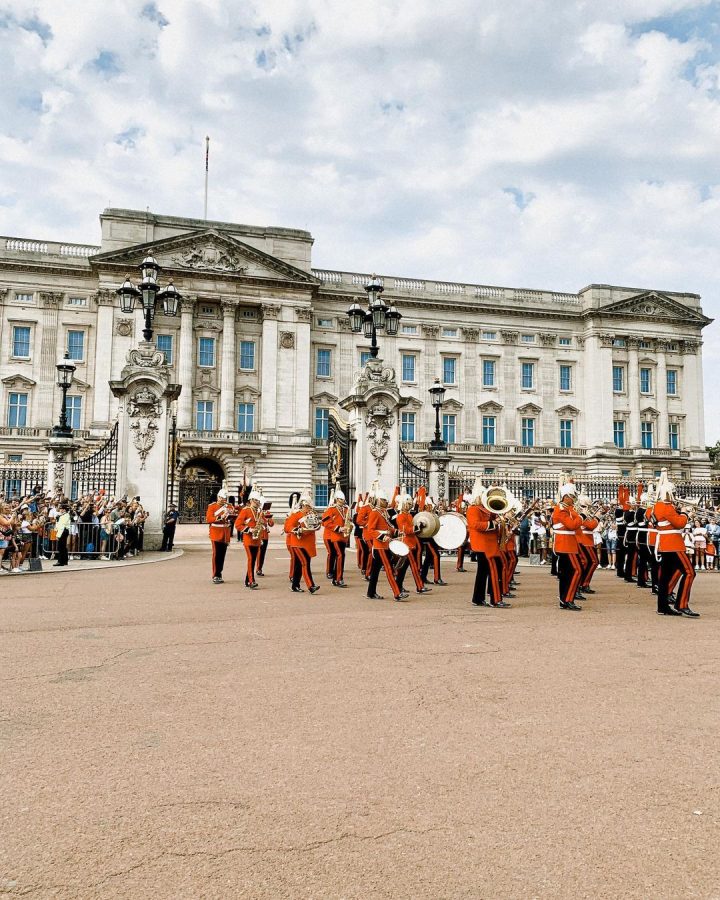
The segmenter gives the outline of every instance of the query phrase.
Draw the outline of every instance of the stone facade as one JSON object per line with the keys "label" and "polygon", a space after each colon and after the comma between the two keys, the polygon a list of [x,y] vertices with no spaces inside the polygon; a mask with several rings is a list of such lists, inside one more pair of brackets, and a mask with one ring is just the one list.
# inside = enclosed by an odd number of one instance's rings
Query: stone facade
{"label": "stone facade", "polygon": [[[176,218],[111,208],[101,214],[102,245],[89,247],[0,237],[0,458],[44,459],[49,430],[57,419],[60,399],[54,367],[69,341],[78,360],[70,399],[78,437],[92,447],[106,436],[119,411],[109,383],[118,379],[143,328],[140,311],[132,317],[121,313],[115,291],[129,271],[134,279],[139,261],[151,251],[162,267],[161,282],[171,278],[184,298],[177,318],[155,317],[155,338],[168,353],[171,380],[183,386],[176,409],[180,442],[179,467],[214,459],[232,488],[245,474],[260,483],[271,498],[284,502],[292,488],[325,481],[324,409],[347,421],[341,402],[352,392],[368,343],[350,331],[346,309],[363,291],[370,274],[313,270],[311,260],[312,237],[308,232]],[[711,469],[704,449],[701,333],[707,324],[698,295],[592,284],[575,294],[440,282],[384,276],[384,299],[394,302],[403,316],[397,338],[380,335],[381,357],[394,370],[405,401],[397,428],[409,454],[420,461],[435,427],[428,389],[437,377],[447,382],[444,427],[452,455],[451,468],[490,474],[573,471],[578,475],[649,475],[666,463],[677,477],[705,478]]]}

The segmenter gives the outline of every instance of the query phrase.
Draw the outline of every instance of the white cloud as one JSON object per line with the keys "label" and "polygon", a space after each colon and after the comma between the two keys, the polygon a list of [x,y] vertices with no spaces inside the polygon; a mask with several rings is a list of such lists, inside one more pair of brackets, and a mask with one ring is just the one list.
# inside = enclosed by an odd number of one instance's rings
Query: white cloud
{"label": "white cloud", "polygon": [[[7,0],[0,14],[0,50],[5,61],[0,122],[0,231],[6,234],[85,241],[97,240],[97,212],[109,204],[191,216],[202,212],[204,134],[211,134],[210,214],[218,219],[307,227],[315,236],[315,262],[320,266],[573,291],[593,281],[699,292],[709,316],[719,312],[715,256],[720,236],[720,187],[716,159],[720,117],[718,3],[706,0],[559,0],[555,2],[483,0],[366,0],[355,4],[313,0],[153,0],[119,0],[107,6],[79,0]],[[706,333],[707,386],[720,377],[720,340],[714,325]],[[720,438],[718,392],[708,390],[708,438]]]}

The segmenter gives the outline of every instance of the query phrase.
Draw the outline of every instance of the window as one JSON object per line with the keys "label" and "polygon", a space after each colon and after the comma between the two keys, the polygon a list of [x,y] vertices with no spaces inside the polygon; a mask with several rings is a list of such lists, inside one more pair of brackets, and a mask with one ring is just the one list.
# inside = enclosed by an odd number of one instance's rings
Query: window
{"label": "window", "polygon": [[677,351],[678,349],[678,344],[676,343],[671,342],[670,344],[669,342],[667,349],[670,351]]}
{"label": "window", "polygon": [[571,448],[573,445],[572,436],[573,428],[573,424],[572,420],[560,420],[560,444],[561,448]]}
{"label": "window", "polygon": [[631,476],[631,471],[628,469],[625,469],[621,470],[621,476],[622,478],[626,478]]}
{"label": "window", "polygon": [[458,332],[457,328],[442,328],[442,337],[457,337]]}
{"label": "window", "polygon": [[196,430],[201,431],[209,431],[213,430],[213,412],[214,402],[200,400],[196,402]]}
{"label": "window", "polygon": [[242,312],[242,317],[248,319],[257,319],[257,313],[255,309],[244,309]]}
{"label": "window", "polygon": [[523,447],[534,447],[534,442],[535,420],[536,419],[523,417],[522,420],[521,438]]}
{"label": "window", "polygon": [[15,302],[21,304],[34,304],[34,294],[30,293],[15,293]]}
{"label": "window", "polygon": [[673,369],[668,369],[666,374],[667,376],[667,394],[671,396],[677,395],[677,370]]}
{"label": "window", "polygon": [[370,351],[360,351],[360,363],[361,369],[365,367],[371,357]]}
{"label": "window", "polygon": [[255,404],[242,402],[238,404],[237,427],[237,431],[243,433],[250,433],[255,431]]}
{"label": "window", "polygon": [[401,412],[401,436],[400,438],[402,442],[411,442],[415,440],[415,422],[416,416],[414,412]]}
{"label": "window", "polygon": [[443,384],[456,384],[456,358],[452,357],[442,357]]}
{"label": "window", "polygon": [[621,366],[613,366],[613,392],[620,393],[624,391],[624,368]]}
{"label": "window", "polygon": [[202,367],[215,367],[215,339],[210,337],[199,337],[199,365]]}
{"label": "window", "polygon": [[331,349],[318,349],[316,359],[316,377],[330,377],[331,373]]}
{"label": "window", "polygon": [[405,335],[416,335],[418,332],[417,325],[405,324],[401,326],[401,333]]}
{"label": "window", "polygon": [[572,379],[571,381],[572,371],[571,366],[567,365],[560,365],[559,370],[559,387],[561,391],[571,391]]}
{"label": "window", "polygon": [[670,423],[669,426],[668,442],[671,450],[679,450],[679,427],[677,423]]}
{"label": "window", "polygon": [[526,363],[522,363],[521,387],[524,389],[533,389],[534,385],[534,363]]}
{"label": "window", "polygon": [[87,307],[87,298],[75,296],[68,297],[68,305],[76,307]]}
{"label": "window", "polygon": [[640,368],[640,389],[641,393],[650,393],[651,389],[651,370],[648,368]]}
{"label": "window", "polygon": [[28,393],[20,393],[13,392],[9,393],[8,413],[7,423],[9,427],[27,427],[27,421],[28,399]]}
{"label": "window", "polygon": [[615,420],[613,423],[613,439],[615,447],[622,449],[625,447],[625,422],[621,420]]}
{"label": "window", "polygon": [[482,384],[483,388],[490,388],[495,387],[495,381],[496,365],[494,360],[483,360],[482,367]]}
{"label": "window", "polygon": [[443,414],[442,419],[442,425],[443,439],[447,444],[456,443],[456,422],[457,416],[454,414]]}
{"label": "window", "polygon": [[69,330],[67,333],[67,349],[71,360],[80,362],[84,360],[84,339],[85,335],[83,331]]}
{"label": "window", "polygon": [[31,330],[30,326],[14,326],[12,334],[12,356],[22,358],[30,358],[30,344]]}
{"label": "window", "polygon": [[166,365],[171,365],[173,360],[172,347],[173,349],[173,340],[172,335],[166,334],[158,334],[156,337],[156,348],[164,354],[164,360]]}
{"label": "window", "polygon": [[559,340],[559,345],[562,346],[570,346],[571,344],[571,338],[567,337],[560,337]]}
{"label": "window", "polygon": [[72,396],[68,395],[66,405],[68,425],[75,430],[79,430],[81,427],[82,413],[82,396]]}
{"label": "window", "polygon": [[651,449],[653,446],[653,422],[641,422],[641,445],[643,449]]}
{"label": "window", "polygon": [[493,331],[482,331],[482,340],[493,341],[497,339],[497,332]]}
{"label": "window", "polygon": [[408,354],[402,354],[402,380],[405,382],[415,382],[416,378],[415,370],[416,358],[414,355]]}
{"label": "window", "polygon": [[482,416],[482,443],[488,445],[494,445],[496,442],[496,416]]}
{"label": "window", "polygon": [[22,462],[23,457],[22,454],[8,454],[7,459],[8,463],[17,463]]}
{"label": "window", "polygon": [[216,308],[211,305],[202,305],[200,309],[200,314],[208,316],[214,316],[216,312]]}
{"label": "window", "polygon": [[533,334],[522,334],[521,337],[521,342],[526,343],[534,343],[535,341],[535,335]]}
{"label": "window", "polygon": [[328,506],[329,502],[329,486],[326,482],[325,484],[316,484],[314,487],[314,506],[320,508],[324,508]]}
{"label": "window", "polygon": [[626,343],[625,339],[621,338],[615,338],[612,342],[612,346],[618,348],[626,348]]}
{"label": "window", "polygon": [[318,317],[316,321],[317,321],[317,327],[328,329],[331,329],[333,326],[333,318],[328,318]]}
{"label": "window", "polygon": [[495,468],[493,467],[486,467],[488,466],[484,467],[484,474],[487,475],[491,475],[495,474]]}
{"label": "window", "polygon": [[317,408],[315,414],[315,438],[323,440],[328,440],[329,418],[329,410],[326,408]]}
{"label": "window", "polygon": [[328,462],[318,462],[316,465],[316,469],[317,473],[326,475],[328,472]]}
{"label": "window", "polygon": [[255,370],[255,341],[240,341],[240,369],[245,370]]}
{"label": "window", "polygon": [[531,476],[535,474],[535,472],[534,468],[530,467],[525,467],[527,468],[523,468],[523,474],[527,476]]}

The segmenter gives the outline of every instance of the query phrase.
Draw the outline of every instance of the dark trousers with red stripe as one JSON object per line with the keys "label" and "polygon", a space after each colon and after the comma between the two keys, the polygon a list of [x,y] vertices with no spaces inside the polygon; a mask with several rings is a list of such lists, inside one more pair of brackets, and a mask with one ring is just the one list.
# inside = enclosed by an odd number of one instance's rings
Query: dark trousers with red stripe
{"label": "dark trousers with red stripe", "polygon": [[328,549],[327,574],[332,576],[334,582],[343,582],[344,574],[346,543],[341,541],[328,541],[325,542]]}
{"label": "dark trousers with red stripe", "polygon": [[247,559],[247,567],[245,579],[245,586],[256,583],[255,573],[257,562],[261,548],[260,545],[255,545],[244,543],[244,547]]}
{"label": "dark trousers with red stripe", "polygon": [[624,579],[629,582],[634,580],[637,560],[637,546],[634,542],[627,545],[624,565]]}
{"label": "dark trousers with red stripe", "polygon": [[400,594],[400,589],[395,578],[390,555],[387,549],[380,549],[374,548],[372,554],[367,596],[371,598],[377,593],[377,586],[379,577],[380,569],[384,567],[388,582],[395,598]]}
{"label": "dark trousers with red stripe", "polygon": [[567,603],[572,603],[574,599],[581,582],[582,570],[579,558],[579,554],[561,552],[557,554],[558,560],[559,596],[560,602]]}
{"label": "dark trousers with red stripe", "polygon": [[371,541],[366,541],[366,544],[368,551],[365,563],[364,571],[366,578],[370,577],[371,570],[373,562],[373,549]]}
{"label": "dark trousers with red stripe", "polygon": [[266,539],[261,542],[257,563],[257,567],[258,571],[262,572],[264,568],[264,564],[269,541]]}
{"label": "dark trousers with red stripe", "polygon": [[301,576],[309,589],[315,586],[311,570],[311,558],[308,552],[303,548],[295,547],[291,547],[292,569],[292,587],[297,589],[300,585]]}
{"label": "dark trousers with red stripe", "polygon": [[638,550],[637,573],[637,585],[647,585],[648,581],[648,576],[652,577],[651,574],[651,565],[653,555],[649,547],[645,544],[638,544]]}
{"label": "dark trousers with red stripe", "polygon": [[356,555],[357,567],[364,573],[370,551],[364,539],[360,536],[356,534],[355,537]]}
{"label": "dark trousers with red stripe", "polygon": [[417,590],[423,589],[423,582],[420,569],[421,557],[421,545],[416,546],[411,546],[408,555],[400,558],[399,562],[396,568],[396,582],[400,590],[402,591],[405,577],[409,567]]}
{"label": "dark trousers with red stripe", "polygon": [[599,563],[597,552],[595,546],[584,545],[580,544],[580,559],[582,571],[581,582],[581,587],[590,587],[591,581]]}
{"label": "dark trousers with red stripe", "polygon": [[425,554],[421,571],[422,579],[426,582],[428,577],[430,566],[433,565],[434,579],[436,582],[441,580],[440,557],[438,546],[432,538],[425,542]]}
{"label": "dark trousers with red stripe", "polygon": [[500,602],[502,596],[500,576],[500,557],[487,557],[483,552],[474,551],[477,564],[477,568],[472,600],[474,604],[479,605],[485,601],[488,591],[490,596],[490,602],[494,605]]}
{"label": "dark trousers with red stripe", "polygon": [[227,544],[223,542],[212,541],[212,565],[213,577],[222,577],[225,558],[227,550]]}
{"label": "dark trousers with red stripe", "polygon": [[688,608],[691,589],[695,574],[694,568],[686,552],[677,552],[663,551],[660,564],[659,578],[658,609],[662,610],[667,608],[669,604],[668,597],[674,590],[676,594],[675,606],[679,609]]}
{"label": "dark trousers with red stripe", "polygon": [[464,561],[466,552],[469,546],[465,541],[458,549],[457,553],[457,557],[456,570],[460,570],[464,568]]}

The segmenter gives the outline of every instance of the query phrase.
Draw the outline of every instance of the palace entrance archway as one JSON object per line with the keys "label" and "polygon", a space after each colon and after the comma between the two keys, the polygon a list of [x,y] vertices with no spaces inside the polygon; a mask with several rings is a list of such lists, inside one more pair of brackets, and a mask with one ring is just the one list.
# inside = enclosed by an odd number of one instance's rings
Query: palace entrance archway
{"label": "palace entrance archway", "polygon": [[186,462],[181,470],[179,481],[179,510],[181,523],[204,522],[207,506],[214,499],[221,488],[225,475],[221,465],[215,460],[207,458],[195,458]]}

